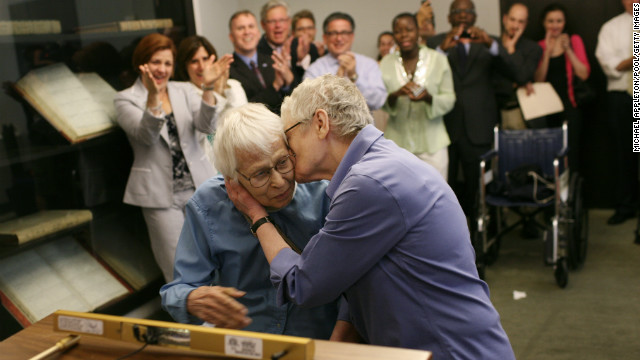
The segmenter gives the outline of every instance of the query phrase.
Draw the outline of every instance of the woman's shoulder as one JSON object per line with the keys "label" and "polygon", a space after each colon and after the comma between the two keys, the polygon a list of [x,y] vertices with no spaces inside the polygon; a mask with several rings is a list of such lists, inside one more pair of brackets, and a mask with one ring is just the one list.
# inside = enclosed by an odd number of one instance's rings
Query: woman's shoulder
{"label": "woman's shoulder", "polygon": [[583,41],[580,35],[576,34],[571,34],[570,37],[571,42],[578,42],[583,43]]}

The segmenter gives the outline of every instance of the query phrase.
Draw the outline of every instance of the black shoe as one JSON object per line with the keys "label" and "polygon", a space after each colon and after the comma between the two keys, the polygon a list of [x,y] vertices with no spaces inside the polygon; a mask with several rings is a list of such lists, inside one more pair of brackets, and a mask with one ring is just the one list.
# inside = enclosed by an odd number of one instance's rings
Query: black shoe
{"label": "black shoe", "polygon": [[629,219],[636,217],[634,212],[625,212],[617,210],[616,211],[613,216],[610,217],[607,222],[608,225],[617,225],[622,223]]}

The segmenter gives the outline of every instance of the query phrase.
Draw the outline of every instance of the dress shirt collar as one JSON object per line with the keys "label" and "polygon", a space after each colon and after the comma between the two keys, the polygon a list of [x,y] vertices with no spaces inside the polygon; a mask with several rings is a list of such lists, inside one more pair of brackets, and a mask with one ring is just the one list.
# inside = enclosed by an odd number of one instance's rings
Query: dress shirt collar
{"label": "dress shirt collar", "polygon": [[358,133],[351,143],[348,149],[336,170],[327,188],[326,192],[330,199],[332,198],[338,188],[354,164],[360,161],[367,152],[373,143],[382,137],[383,133],[372,125],[368,125]]}
{"label": "dress shirt collar", "polygon": [[252,56],[248,57],[240,54],[236,52],[235,53],[247,66],[247,67],[251,68],[250,63],[252,60],[258,67],[258,55],[257,51],[255,51]]}

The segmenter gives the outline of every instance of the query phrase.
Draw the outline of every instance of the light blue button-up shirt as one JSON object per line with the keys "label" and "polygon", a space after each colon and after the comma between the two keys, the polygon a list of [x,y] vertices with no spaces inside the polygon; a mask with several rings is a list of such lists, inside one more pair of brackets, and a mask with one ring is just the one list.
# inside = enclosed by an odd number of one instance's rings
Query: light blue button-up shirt
{"label": "light blue button-up shirt", "polygon": [[271,264],[273,282],[278,288],[278,301],[314,306],[330,301],[344,292],[348,302],[350,319],[361,336],[370,344],[431,350],[435,359],[515,359],[514,354],[497,312],[490,301],[488,286],[478,276],[465,216],[452,190],[436,170],[383,136],[373,125],[368,125],[354,139],[332,178],[327,193],[331,199],[331,206],[324,227],[311,240],[301,255],[287,249],[280,251]]}
{"label": "light blue button-up shirt", "polygon": [[[249,309],[248,316],[254,321],[243,330],[326,339],[330,338],[337,316],[337,304],[332,301],[325,305],[305,309],[292,304],[276,305],[276,291],[269,279],[269,266],[258,240],[251,234],[248,222],[228,198],[222,177],[214,177],[202,184],[187,204],[185,221],[175,255],[174,280],[161,288],[162,306],[178,322],[199,324],[203,321],[187,313],[186,300],[189,293],[200,286],[218,285],[246,291],[246,295],[237,300]],[[318,232],[324,223],[324,217],[328,210],[328,199],[325,193],[327,182],[316,182],[297,186],[293,200],[284,208],[269,214],[287,236],[300,248],[304,248],[311,236]]]}
{"label": "light blue button-up shirt", "polygon": [[[387,92],[382,78],[382,74],[376,61],[366,56],[360,54],[354,53],[356,62],[356,69],[357,79],[355,84],[363,95],[370,110],[375,110],[381,108],[385,103],[387,96]],[[338,60],[330,54],[326,54],[318,59],[309,66],[304,75],[304,79],[311,78],[315,78],[327,74],[336,74],[339,67]]]}

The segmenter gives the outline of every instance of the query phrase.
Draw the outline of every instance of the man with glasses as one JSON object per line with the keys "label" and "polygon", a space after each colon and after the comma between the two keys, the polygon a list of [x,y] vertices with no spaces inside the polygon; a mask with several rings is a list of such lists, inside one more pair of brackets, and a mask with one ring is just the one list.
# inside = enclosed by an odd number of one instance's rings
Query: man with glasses
{"label": "man with glasses", "polygon": [[[476,8],[471,0],[454,0],[451,4],[448,18],[451,25],[451,31],[432,36],[427,42],[428,46],[444,53],[448,58],[452,71],[456,96],[456,102],[453,110],[444,116],[445,123],[451,142],[449,149],[449,173],[448,178],[467,216],[474,216],[476,196],[479,186],[479,156],[490,149],[493,139],[493,127],[498,121],[498,114],[492,79],[494,75],[494,69],[498,69],[510,78],[512,77],[512,66],[507,53],[497,40],[475,25],[476,19]],[[462,169],[462,184],[458,183],[458,168]]]}
{"label": "man with glasses", "polygon": [[297,79],[296,84],[300,82],[307,66],[318,58],[318,51],[314,44],[305,37],[302,38],[290,36],[291,21],[288,4],[282,0],[271,0],[264,4],[261,10],[261,23],[264,33],[258,44],[258,52],[270,57],[274,51],[284,55],[290,62],[292,70]]}
{"label": "man with glasses", "polygon": [[235,204],[257,228],[256,233],[271,268],[271,279],[277,290],[278,303],[293,303],[303,306],[315,306],[333,301],[335,297],[344,293],[347,305],[342,307],[332,340],[362,338],[363,342],[378,345],[431,350],[434,359],[515,359],[509,341],[500,323],[499,315],[491,303],[487,284],[479,278],[465,217],[453,193],[437,170],[383,136],[371,123],[372,119],[363,96],[349,80],[330,75],[302,82],[282,104],[282,120],[291,150],[296,154],[295,177],[300,183],[330,178],[326,193],[332,202],[324,226],[309,242],[301,254],[293,253],[273,224],[261,222],[268,213],[243,182],[227,181],[228,194]]}
{"label": "man with glasses", "polygon": [[313,79],[322,75],[331,74],[347,78],[355,84],[365,97],[370,110],[380,109],[386,100],[387,94],[379,67],[375,60],[366,56],[352,52],[351,48],[353,43],[355,24],[353,19],[350,15],[340,12],[334,12],[323,21],[323,38],[329,52],[314,62],[307,70],[304,75],[305,79],[309,78]]}
{"label": "man with glasses", "polygon": [[227,112],[219,122],[214,143],[215,164],[225,178],[236,179],[265,208],[269,215],[250,227],[245,216],[236,209],[228,198],[223,177],[215,177],[202,184],[186,206],[186,217],[175,255],[174,280],[161,288],[162,306],[178,322],[199,324],[205,322],[219,327],[271,333],[328,339],[336,323],[337,309],[334,300],[323,306],[301,308],[292,304],[276,305],[276,291],[269,279],[269,267],[255,235],[257,229],[267,221],[277,227],[290,248],[297,252],[304,248],[310,238],[322,227],[329,204],[325,194],[326,182],[296,185],[294,178],[295,155],[287,148],[281,120],[261,104],[248,104]]}

